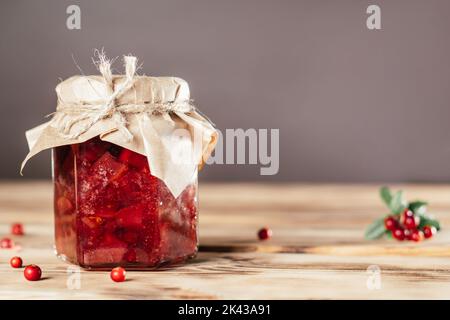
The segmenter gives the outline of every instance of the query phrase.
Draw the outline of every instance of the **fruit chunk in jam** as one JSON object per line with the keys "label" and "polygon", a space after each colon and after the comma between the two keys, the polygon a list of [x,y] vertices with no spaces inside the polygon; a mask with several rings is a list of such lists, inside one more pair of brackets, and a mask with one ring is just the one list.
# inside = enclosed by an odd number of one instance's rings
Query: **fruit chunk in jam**
{"label": "fruit chunk in jam", "polygon": [[55,233],[57,254],[63,258],[87,268],[100,268],[120,265],[128,267],[149,268],[163,264],[179,262],[195,255],[197,250],[197,187],[195,181],[175,199],[162,181],[152,175],[146,157],[126,149],[101,140],[97,137],[81,144],[57,147],[53,151],[55,195]]}

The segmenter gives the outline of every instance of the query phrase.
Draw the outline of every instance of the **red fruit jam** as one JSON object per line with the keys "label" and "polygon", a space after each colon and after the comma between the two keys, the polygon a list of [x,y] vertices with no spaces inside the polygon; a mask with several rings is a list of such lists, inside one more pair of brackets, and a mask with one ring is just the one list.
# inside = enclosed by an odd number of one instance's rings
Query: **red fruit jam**
{"label": "red fruit jam", "polygon": [[54,196],[56,252],[61,258],[88,268],[106,268],[122,266],[132,269],[152,268],[165,264],[178,263],[196,255],[197,249],[197,183],[196,178],[176,199],[162,181],[151,175],[147,157],[104,141],[94,138],[84,143],[54,148],[53,153]]}

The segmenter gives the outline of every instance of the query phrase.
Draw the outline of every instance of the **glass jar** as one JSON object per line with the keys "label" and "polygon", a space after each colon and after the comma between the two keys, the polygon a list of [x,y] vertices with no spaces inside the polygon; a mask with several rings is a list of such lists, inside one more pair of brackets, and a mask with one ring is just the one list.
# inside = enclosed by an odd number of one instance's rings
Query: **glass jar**
{"label": "glass jar", "polygon": [[53,148],[52,158],[53,166],[56,251],[59,257],[88,269],[115,267],[119,265],[132,269],[142,269],[180,262],[195,256],[198,244],[197,229],[198,210],[197,201],[197,173],[192,183],[176,198],[171,193],[162,181],[152,175],[146,157],[122,147],[101,140],[97,137],[83,143],[63,146]]}

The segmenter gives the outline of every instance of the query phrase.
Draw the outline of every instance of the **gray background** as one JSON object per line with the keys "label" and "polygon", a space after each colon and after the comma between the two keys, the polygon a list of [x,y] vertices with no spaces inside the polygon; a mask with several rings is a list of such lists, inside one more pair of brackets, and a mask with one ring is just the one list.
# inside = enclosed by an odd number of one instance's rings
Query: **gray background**
{"label": "gray background", "polygon": [[[24,134],[25,130],[43,122],[43,116],[55,109],[54,88],[58,80],[79,73],[71,59],[72,53],[85,73],[97,73],[90,59],[94,48],[104,47],[110,57],[132,52],[144,62],[142,71],[148,75],[174,75],[186,79],[190,83],[192,95],[202,110],[213,119],[219,128],[280,128],[280,170],[277,176],[259,176],[259,166],[215,165],[202,170],[202,178],[208,180],[300,181],[448,181],[450,177],[450,37],[450,1],[411,0],[395,1],[330,0],[290,1],[263,0],[221,1],[216,0],[100,1],[34,1],[2,0],[0,6],[0,79],[1,137],[0,178],[19,178],[18,167],[27,150]],[[50,177],[49,152],[31,161],[25,172],[25,178]],[[371,31],[366,28],[366,7],[374,2],[382,8],[382,31]],[[82,29],[74,32],[66,28],[66,7],[70,4],[80,4],[82,13]]]}

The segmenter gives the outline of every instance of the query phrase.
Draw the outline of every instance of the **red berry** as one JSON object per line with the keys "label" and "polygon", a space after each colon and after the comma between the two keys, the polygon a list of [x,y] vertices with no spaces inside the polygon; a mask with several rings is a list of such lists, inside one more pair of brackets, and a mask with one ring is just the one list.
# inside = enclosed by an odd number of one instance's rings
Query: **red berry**
{"label": "red berry", "polygon": [[412,231],[414,230],[406,229],[405,229],[403,230],[404,234],[404,238],[407,240],[413,240],[411,239]]}
{"label": "red berry", "polygon": [[405,238],[405,234],[403,229],[397,228],[392,231],[392,236],[396,239],[400,241],[403,241]]}
{"label": "red berry", "polygon": [[11,229],[11,233],[14,235],[22,235],[24,234],[23,225],[20,223],[14,223],[13,225],[12,223]]}
{"label": "red berry", "polygon": [[41,279],[42,272],[39,266],[33,264],[28,266],[24,269],[24,275],[27,280],[32,281],[36,281]]}
{"label": "red berry", "polygon": [[414,212],[408,209],[405,209],[401,215],[400,218],[400,223],[403,224],[404,224],[406,219],[409,217],[414,217]]}
{"label": "red berry", "polygon": [[397,220],[391,216],[388,216],[384,221],[385,227],[386,229],[391,231],[395,229],[397,226]]}
{"label": "red berry", "polygon": [[413,230],[411,234],[411,240],[417,242],[421,241],[423,239],[424,235],[422,231],[415,229],[417,230]]}
{"label": "red berry", "polygon": [[7,249],[9,249],[13,247],[14,246],[14,242],[9,238],[3,238],[0,242],[0,248]]}
{"label": "red berry", "polygon": [[420,218],[417,216],[406,216],[403,223],[406,228],[409,229],[416,229],[420,222]]}
{"label": "red berry", "polygon": [[413,211],[409,210],[410,209],[405,209],[403,213],[403,217],[406,218],[406,217],[410,217],[414,216],[414,215]]}
{"label": "red berry", "polygon": [[429,238],[430,238],[434,235],[436,234],[437,230],[434,226],[425,226],[423,229],[424,237],[428,239]]}
{"label": "red berry", "polygon": [[126,275],[126,271],[124,268],[120,267],[115,267],[117,268],[113,268],[110,274],[111,279],[116,282],[121,282],[125,281]]}
{"label": "red berry", "polygon": [[10,263],[11,267],[16,268],[21,268],[23,263],[22,259],[20,257],[16,256],[12,258],[11,257]]}
{"label": "red berry", "polygon": [[266,227],[264,227],[258,231],[258,238],[261,240],[265,240],[269,239],[272,235],[272,230]]}

